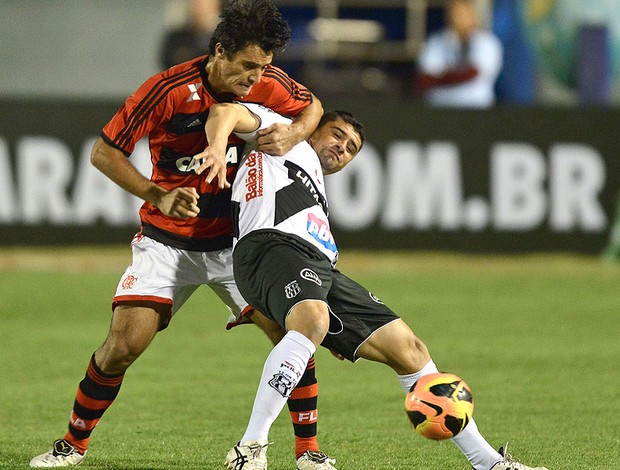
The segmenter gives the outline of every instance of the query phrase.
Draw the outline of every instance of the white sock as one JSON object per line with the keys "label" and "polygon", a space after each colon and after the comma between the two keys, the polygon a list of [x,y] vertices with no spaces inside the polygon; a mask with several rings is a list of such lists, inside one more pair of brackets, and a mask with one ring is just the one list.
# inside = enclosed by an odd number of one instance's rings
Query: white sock
{"label": "white sock", "polygon": [[467,458],[475,470],[487,470],[492,468],[495,463],[502,460],[502,456],[486,441],[479,431],[475,421],[472,419],[461,433],[456,436],[452,440]]}
{"label": "white sock", "polygon": [[[476,470],[488,470],[496,463],[502,459],[501,455],[486,441],[479,431],[473,417],[464,430],[452,439],[457,446]],[[417,372],[405,375],[399,375],[399,380],[404,391],[408,393],[412,385],[423,376],[439,371],[432,359],[421,369]]]}
{"label": "white sock", "polygon": [[402,375],[398,375],[399,380],[404,391],[408,393],[412,385],[418,380],[422,377],[429,374],[439,372],[434,362],[431,360],[418,371],[410,374]]}
{"label": "white sock", "polygon": [[255,399],[250,419],[241,443],[254,440],[268,440],[269,429],[280,413],[292,391],[300,380],[310,358],[315,352],[316,348],[310,340],[300,333],[295,331],[289,331],[284,337],[273,349],[266,360]]}

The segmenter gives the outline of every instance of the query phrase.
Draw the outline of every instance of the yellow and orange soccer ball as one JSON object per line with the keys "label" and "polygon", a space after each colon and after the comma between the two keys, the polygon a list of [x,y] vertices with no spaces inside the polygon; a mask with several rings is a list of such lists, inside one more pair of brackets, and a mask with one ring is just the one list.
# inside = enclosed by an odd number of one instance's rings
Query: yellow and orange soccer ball
{"label": "yellow and orange soccer ball", "polygon": [[404,401],[407,414],[416,432],[426,438],[436,440],[449,439],[459,434],[466,426],[472,418],[474,405],[470,388],[460,377],[449,373],[434,373],[422,377],[412,386]]}

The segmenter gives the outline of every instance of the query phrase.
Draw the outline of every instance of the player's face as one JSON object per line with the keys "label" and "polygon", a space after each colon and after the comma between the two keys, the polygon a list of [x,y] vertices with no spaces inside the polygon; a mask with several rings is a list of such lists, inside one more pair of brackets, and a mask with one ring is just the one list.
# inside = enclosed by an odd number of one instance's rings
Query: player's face
{"label": "player's face", "polygon": [[341,118],[326,123],[315,131],[309,140],[316,153],[318,154],[324,174],[327,175],[335,173],[344,168],[355,156],[361,148],[362,144],[361,138],[353,126],[347,123]]}
{"label": "player's face", "polygon": [[216,92],[223,93],[231,93],[237,96],[243,97],[248,95],[253,86],[260,81],[263,74],[267,67],[271,62],[273,57],[273,53],[263,51],[258,45],[250,45],[239,51],[229,58],[224,49],[218,44],[216,48],[215,60],[213,69],[209,72],[209,83]]}

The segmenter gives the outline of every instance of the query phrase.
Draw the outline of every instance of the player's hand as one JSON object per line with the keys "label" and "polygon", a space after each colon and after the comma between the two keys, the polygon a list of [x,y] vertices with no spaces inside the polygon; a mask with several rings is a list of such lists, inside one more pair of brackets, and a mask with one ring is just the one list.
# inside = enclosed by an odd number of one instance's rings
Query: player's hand
{"label": "player's hand", "polygon": [[176,188],[162,195],[156,205],[159,210],[167,216],[181,218],[189,218],[196,217],[200,210],[198,206],[198,198],[199,196],[195,188],[191,187],[182,187],[180,188]]}
{"label": "player's hand", "polygon": [[339,353],[335,352],[336,351],[329,350],[332,355],[338,359],[342,361],[346,360],[345,359],[345,357]]}
{"label": "player's hand", "polygon": [[210,184],[213,180],[217,178],[218,186],[221,189],[225,189],[230,188],[230,184],[226,178],[227,174],[226,167],[226,151],[221,151],[209,146],[202,152],[194,156],[194,160],[201,162],[200,166],[194,171],[199,175],[206,171],[206,182]]}
{"label": "player's hand", "polygon": [[259,150],[274,156],[281,156],[285,154],[293,148],[293,146],[299,143],[291,125],[282,123],[275,123],[265,129],[259,131],[257,141],[259,145]]}

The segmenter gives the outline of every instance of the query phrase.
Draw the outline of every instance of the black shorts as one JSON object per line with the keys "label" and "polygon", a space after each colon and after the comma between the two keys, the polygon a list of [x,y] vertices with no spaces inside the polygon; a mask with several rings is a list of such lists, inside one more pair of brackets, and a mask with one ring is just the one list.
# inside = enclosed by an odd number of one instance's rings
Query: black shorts
{"label": "black shorts", "polygon": [[358,359],[357,350],[377,329],[399,318],[372,293],[331,266],[329,259],[301,238],[275,231],[263,230],[244,236],[237,244],[233,253],[235,281],[242,295],[248,303],[284,327],[287,315],[297,303],[307,300],[318,300],[328,303],[330,314],[330,327],[322,345],[354,362]]}

